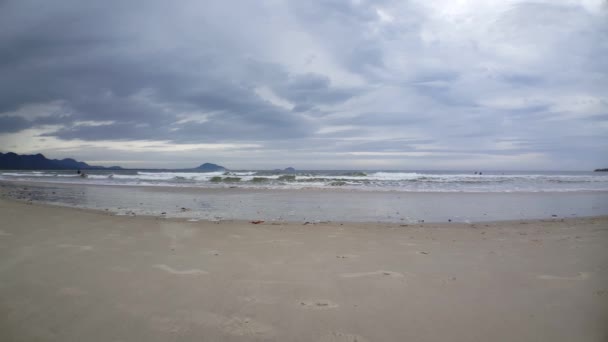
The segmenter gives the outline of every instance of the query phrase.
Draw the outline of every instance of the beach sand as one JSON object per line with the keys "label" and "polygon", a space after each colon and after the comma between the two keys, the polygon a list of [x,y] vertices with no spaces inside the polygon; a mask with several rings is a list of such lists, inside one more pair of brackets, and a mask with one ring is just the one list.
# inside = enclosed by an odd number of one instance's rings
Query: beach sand
{"label": "beach sand", "polygon": [[608,341],[608,217],[558,220],[501,222],[495,223],[401,225],[397,224],[331,223],[303,225],[299,223],[192,222],[151,217],[113,216],[107,213],[0,200],[0,341],[468,341]]}

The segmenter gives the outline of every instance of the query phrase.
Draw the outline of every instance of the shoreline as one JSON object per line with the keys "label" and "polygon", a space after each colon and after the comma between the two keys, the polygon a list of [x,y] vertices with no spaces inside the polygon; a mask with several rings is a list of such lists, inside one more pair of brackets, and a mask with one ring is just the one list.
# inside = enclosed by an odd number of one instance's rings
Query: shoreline
{"label": "shoreline", "polygon": [[337,222],[380,222],[414,224],[421,222],[483,222],[576,217],[608,216],[608,192],[513,193],[425,192],[383,192],[336,190],[326,189],[289,190],[228,188],[219,189],[130,186],[40,184],[33,182],[0,182],[0,192],[6,197],[71,207],[86,208],[112,212],[116,214],[157,216],[178,217],[203,220],[252,220],[302,222],[332,221]]}
{"label": "shoreline", "polygon": [[[358,221],[341,221],[337,220],[319,221],[310,221],[268,220],[256,225],[265,226],[266,225],[274,226],[278,225],[285,226],[309,226],[337,225],[360,226],[364,227],[375,226],[394,229],[398,228],[419,227],[429,227],[446,229],[455,228],[477,228],[480,226],[491,226],[506,225],[506,226],[556,222],[576,224],[581,221],[589,221],[606,220],[608,223],[608,215],[597,215],[594,216],[556,217],[542,218],[520,219],[495,220],[468,222],[434,222],[430,221],[405,223],[401,222],[367,221],[362,222]],[[38,202],[4,197],[0,197],[0,201],[36,207],[72,210],[85,213],[96,214],[113,217],[138,218],[152,220],[161,220],[170,222],[181,223],[230,224],[250,224],[257,219],[222,219],[218,220],[194,219],[187,217],[180,217],[160,215],[142,214],[137,214],[133,215],[116,213],[111,211],[97,208],[78,207],[55,203],[45,202]]]}
{"label": "shoreline", "polygon": [[608,250],[608,217],[460,224],[420,224],[405,226],[383,223],[329,223],[306,225],[285,222],[256,224],[242,221],[215,222],[120,216],[91,210],[23,203],[0,198],[0,214],[4,219],[0,231],[0,311],[0,330],[5,339],[13,341],[57,341],[76,340],[99,341],[197,341],[203,340],[226,341],[439,341],[601,341],[608,337]]}

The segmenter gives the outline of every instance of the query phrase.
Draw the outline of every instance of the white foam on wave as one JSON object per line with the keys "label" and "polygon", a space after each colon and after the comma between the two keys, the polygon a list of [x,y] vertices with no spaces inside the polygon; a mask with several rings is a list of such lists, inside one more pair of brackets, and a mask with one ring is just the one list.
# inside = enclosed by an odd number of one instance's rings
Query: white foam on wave
{"label": "white foam on wave", "polygon": [[77,174],[68,174],[56,173],[34,172],[22,172],[24,173],[18,172],[2,172],[1,174],[0,172],[0,177],[4,177],[13,178],[17,177],[20,178],[25,178],[32,177],[36,178],[53,177],[53,178],[58,177],[68,178],[69,177],[79,177],[79,175]]}
{"label": "white foam on wave", "polygon": [[48,176],[52,176],[52,174],[34,173],[24,173],[8,172],[4,172],[0,174],[0,175],[4,176],[17,177],[35,177]]}
{"label": "white foam on wave", "polygon": [[421,177],[423,175],[416,173],[411,173],[389,172],[375,172],[364,178],[382,180],[411,180],[416,179]]}
{"label": "white foam on wave", "polygon": [[165,180],[172,180],[181,178],[184,179],[204,181],[210,180],[211,178],[216,176],[220,176],[224,174],[224,172],[207,172],[203,173],[195,172],[144,172],[140,171],[135,175],[128,175],[129,177],[123,177],[127,175],[114,175],[116,177],[126,179],[151,180],[156,180],[160,181]]}
{"label": "white foam on wave", "polygon": [[[4,180],[80,184],[190,187],[226,188],[231,187],[262,189],[308,189],[339,188],[356,190],[422,192],[561,192],[608,191],[608,175],[598,174],[547,173],[543,174],[527,174],[519,173],[495,174],[489,173],[481,175],[460,173],[389,172],[356,173],[312,171],[307,173],[288,174],[291,178],[282,178],[285,173],[261,173],[254,171],[209,172],[121,171],[112,172],[93,170],[87,171],[88,177],[82,178],[73,171],[19,171],[10,170],[0,173],[0,179]],[[222,181],[218,182],[212,181],[212,177],[239,177],[240,181],[226,182]]]}
{"label": "white foam on wave", "polygon": [[227,173],[232,176],[253,176],[257,174],[257,172],[255,171],[231,171]]}

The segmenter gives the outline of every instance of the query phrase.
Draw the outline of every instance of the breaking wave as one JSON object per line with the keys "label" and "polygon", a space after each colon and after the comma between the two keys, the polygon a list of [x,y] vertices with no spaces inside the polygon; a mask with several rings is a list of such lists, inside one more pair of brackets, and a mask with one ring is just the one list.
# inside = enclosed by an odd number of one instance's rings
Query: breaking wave
{"label": "breaking wave", "polygon": [[136,170],[86,170],[88,177],[84,178],[74,172],[62,171],[0,171],[0,180],[13,181],[90,184],[99,185],[199,187],[235,187],[265,189],[292,189],[317,188],[382,191],[441,192],[520,192],[608,191],[608,175],[590,172],[539,172],[535,173],[515,172],[500,172],[479,174],[459,172],[444,172],[428,171],[424,172],[356,171],[301,171],[293,173],[278,171],[252,171],[202,172]]}

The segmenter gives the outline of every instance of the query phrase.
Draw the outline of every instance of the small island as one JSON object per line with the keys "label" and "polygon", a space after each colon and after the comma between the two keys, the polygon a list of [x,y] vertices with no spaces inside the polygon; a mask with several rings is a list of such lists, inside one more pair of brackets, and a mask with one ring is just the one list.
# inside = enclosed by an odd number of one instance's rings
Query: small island
{"label": "small island", "polygon": [[228,170],[224,167],[216,164],[210,163],[205,163],[196,168],[196,170],[206,172],[210,172],[224,171]]}
{"label": "small island", "polygon": [[594,172],[608,172],[608,168],[602,168],[600,169],[595,169]]}

